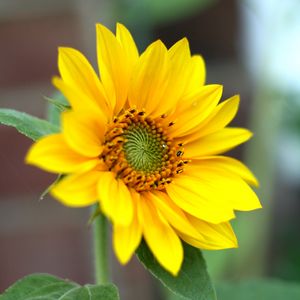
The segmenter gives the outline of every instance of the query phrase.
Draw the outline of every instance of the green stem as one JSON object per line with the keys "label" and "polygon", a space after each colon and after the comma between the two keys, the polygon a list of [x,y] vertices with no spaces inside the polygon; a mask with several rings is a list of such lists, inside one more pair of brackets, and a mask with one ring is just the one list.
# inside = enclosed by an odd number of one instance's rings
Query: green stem
{"label": "green stem", "polygon": [[[95,280],[96,284],[105,284],[110,281],[109,277],[109,273],[108,254],[107,221],[104,215],[101,212],[95,219],[93,223],[93,231],[94,253],[94,264]],[[93,209],[99,209],[97,204]]]}

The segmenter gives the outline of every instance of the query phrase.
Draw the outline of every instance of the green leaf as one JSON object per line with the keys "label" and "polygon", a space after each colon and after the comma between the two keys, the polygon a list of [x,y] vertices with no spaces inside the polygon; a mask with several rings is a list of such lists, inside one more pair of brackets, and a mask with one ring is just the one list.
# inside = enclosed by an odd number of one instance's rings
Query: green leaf
{"label": "green leaf", "polygon": [[101,213],[101,211],[98,205],[95,209],[93,207],[92,209],[92,213],[89,218],[87,225],[90,226],[94,221]]}
{"label": "green leaf", "polygon": [[296,300],[300,299],[300,284],[292,283],[274,279],[270,280],[265,279],[263,280],[255,279],[257,280],[250,280],[232,283],[219,283],[217,286],[217,294],[221,300],[251,300],[255,299],[272,300]]}
{"label": "green leaf", "polygon": [[143,240],[137,251],[137,255],[139,259],[145,267],[147,269],[167,287],[182,299],[201,300],[216,300],[216,295],[207,271],[206,264],[203,258],[201,251],[187,244],[183,243],[184,249],[184,260],[180,272],[176,278],[161,267]]}
{"label": "green leaf", "polygon": [[45,196],[49,193],[52,188],[53,187],[62,179],[64,175],[63,174],[59,174],[55,180],[56,181],[52,182],[53,183],[49,185],[43,192],[40,197],[40,200],[43,200]]}
{"label": "green leaf", "polygon": [[47,118],[49,121],[51,123],[57,126],[60,126],[60,116],[62,111],[66,109],[70,108],[70,106],[65,97],[59,92],[55,92],[51,98],[51,100],[48,104],[47,111]]}
{"label": "green leaf", "polygon": [[51,97],[44,96],[44,99],[48,101],[51,104],[58,109],[58,111],[62,112],[66,110],[68,110],[72,107],[70,105],[62,103],[62,101],[60,100],[49,98]]}
{"label": "green leaf", "polygon": [[45,120],[43,120],[25,113],[10,109],[0,109],[0,124],[2,124],[16,128],[19,132],[33,140],[36,140],[41,137],[47,135],[54,133],[59,132],[59,128]]}
{"label": "green leaf", "polygon": [[119,297],[117,289],[113,284],[97,285],[87,285],[81,286],[69,280],[63,280],[54,276],[46,274],[32,274],[21,279],[14,284],[9,288],[0,296],[0,300],[43,300],[79,300],[119,300]]}

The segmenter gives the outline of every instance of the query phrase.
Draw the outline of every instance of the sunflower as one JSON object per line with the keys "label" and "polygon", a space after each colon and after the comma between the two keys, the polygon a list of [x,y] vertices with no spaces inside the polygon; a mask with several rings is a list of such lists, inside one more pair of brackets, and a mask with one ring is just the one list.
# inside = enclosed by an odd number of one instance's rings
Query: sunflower
{"label": "sunflower", "polygon": [[235,217],[235,210],[246,211],[261,208],[259,200],[249,185],[257,185],[257,181],[247,167],[237,160],[220,154],[248,140],[253,135],[247,129],[226,127],[238,112],[239,96],[234,96],[219,104],[222,93],[222,85],[205,85],[205,66],[201,55],[191,55],[187,39],[183,38],[169,49],[159,40],[154,42],[140,55],[129,31],[122,24],[117,24],[116,35],[102,25],[96,24],[97,54],[100,78],[82,53],[72,48],[59,48],[58,67],[61,77],[53,77],[53,83],[69,101],[71,108],[61,114],[61,133],[49,135],[38,140],[29,150],[26,161],[47,171],[66,175],[51,190],[52,195],[67,206],[82,207],[98,203],[102,211],[113,223],[113,244],[116,255],[123,265],[128,262],[143,238],[159,263],[174,276],[179,272],[184,257],[182,241],[202,249],[221,249],[237,247],[237,240],[229,222]]}

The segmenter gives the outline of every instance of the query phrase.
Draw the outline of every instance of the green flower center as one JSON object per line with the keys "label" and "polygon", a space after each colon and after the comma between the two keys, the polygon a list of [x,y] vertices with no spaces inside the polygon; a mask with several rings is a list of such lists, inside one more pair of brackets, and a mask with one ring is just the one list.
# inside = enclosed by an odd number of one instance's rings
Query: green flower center
{"label": "green flower center", "polygon": [[155,129],[151,129],[151,127],[147,124],[139,124],[134,124],[129,127],[124,134],[125,140],[123,147],[125,153],[125,157],[129,164],[137,171],[141,171],[147,174],[160,170],[164,163],[164,159],[167,154],[168,150],[167,142],[162,133],[158,133]]}

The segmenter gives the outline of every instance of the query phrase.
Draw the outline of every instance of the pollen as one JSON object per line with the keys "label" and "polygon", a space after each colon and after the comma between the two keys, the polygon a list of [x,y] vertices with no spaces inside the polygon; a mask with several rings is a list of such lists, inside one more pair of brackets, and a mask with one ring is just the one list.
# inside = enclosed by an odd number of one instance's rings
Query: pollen
{"label": "pollen", "polygon": [[111,172],[115,173],[117,178],[121,178],[129,188],[133,188],[139,192],[154,190],[164,190],[166,185],[170,183],[173,177],[183,172],[184,168],[188,161],[183,159],[184,150],[182,144],[176,144],[173,140],[168,137],[167,130],[162,124],[162,120],[164,116],[154,119],[145,116],[145,112],[136,110],[134,107],[125,111],[122,115],[115,117],[105,136],[104,149],[101,156]]}

